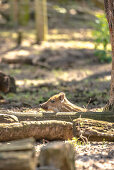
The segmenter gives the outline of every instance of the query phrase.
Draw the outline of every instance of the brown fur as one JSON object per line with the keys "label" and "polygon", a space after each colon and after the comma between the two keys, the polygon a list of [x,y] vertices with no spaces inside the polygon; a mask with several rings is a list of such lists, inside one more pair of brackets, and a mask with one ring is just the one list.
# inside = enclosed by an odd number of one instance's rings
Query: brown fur
{"label": "brown fur", "polygon": [[66,94],[62,92],[58,94],[51,97],[50,97],[48,101],[40,105],[41,108],[47,111],[51,111],[49,110],[56,112],[86,112],[87,110],[83,108],[77,106],[68,101],[68,100],[65,95]]}

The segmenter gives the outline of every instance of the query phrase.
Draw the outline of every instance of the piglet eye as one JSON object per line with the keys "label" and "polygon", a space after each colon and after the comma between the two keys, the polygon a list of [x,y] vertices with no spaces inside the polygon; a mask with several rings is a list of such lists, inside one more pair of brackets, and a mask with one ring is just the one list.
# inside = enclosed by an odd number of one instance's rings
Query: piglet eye
{"label": "piglet eye", "polygon": [[55,101],[56,100],[51,100],[51,103],[54,103]]}

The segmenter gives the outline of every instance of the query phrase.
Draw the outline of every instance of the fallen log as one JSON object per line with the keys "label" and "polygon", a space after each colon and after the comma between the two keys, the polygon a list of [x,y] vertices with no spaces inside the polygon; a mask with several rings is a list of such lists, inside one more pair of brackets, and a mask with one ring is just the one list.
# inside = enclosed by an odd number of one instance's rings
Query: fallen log
{"label": "fallen log", "polygon": [[11,123],[18,122],[18,118],[14,115],[2,114],[0,114],[0,123]]}
{"label": "fallen log", "polygon": [[43,112],[45,113],[39,112],[33,113],[29,112],[25,113],[21,112],[11,112],[3,110],[1,110],[0,113],[5,114],[12,114],[18,117],[19,121],[34,121],[51,120],[57,120],[71,122],[75,119],[79,118],[81,115],[81,118],[86,118],[90,119],[106,121],[110,122],[114,122],[114,113],[112,112],[61,112],[55,113]]}
{"label": "fallen log", "polygon": [[81,137],[80,136],[81,133],[85,138],[86,136],[89,141],[104,141],[102,140],[110,141],[114,142],[114,123],[110,123],[105,121],[98,121],[90,119],[80,118],[73,120],[73,135],[77,137]]}
{"label": "fallen log", "polygon": [[35,148],[34,146],[35,142],[33,138],[28,139],[20,140],[16,141],[12,141],[9,143],[4,143],[0,144],[0,170],[35,170],[36,165],[37,161],[36,159]]}
{"label": "fallen log", "polygon": [[51,120],[53,121],[32,121],[30,122],[26,121],[18,123],[2,124],[0,124],[0,141],[7,141],[21,139],[31,137],[33,137],[38,140],[44,139],[51,140],[64,140],[71,139],[73,137],[72,128],[73,128],[72,123],[67,122],[63,121],[57,121]]}
{"label": "fallen log", "polygon": [[74,119],[74,123],[69,122],[52,120],[48,121],[25,121],[17,123],[12,123],[8,124],[6,123],[0,124],[0,141],[8,141],[13,140],[27,138],[29,137],[33,137],[37,140],[45,139],[50,141],[55,140],[65,140],[72,139],[73,136],[79,137],[79,132],[76,131],[78,127],[82,130],[82,132],[83,136],[87,137],[89,141],[103,141],[103,139],[110,141],[114,141],[114,123],[104,122],[106,121],[100,121],[89,119],[80,118],[75,120]]}

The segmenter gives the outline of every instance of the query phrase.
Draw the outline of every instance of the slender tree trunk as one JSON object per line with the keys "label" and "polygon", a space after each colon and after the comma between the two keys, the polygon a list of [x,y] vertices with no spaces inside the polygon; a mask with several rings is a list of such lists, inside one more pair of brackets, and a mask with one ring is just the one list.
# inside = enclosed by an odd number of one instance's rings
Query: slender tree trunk
{"label": "slender tree trunk", "polygon": [[110,35],[112,50],[112,66],[111,77],[111,81],[110,96],[109,103],[106,107],[105,110],[114,110],[114,0],[104,0],[104,3],[106,15],[108,21],[109,27]]}
{"label": "slender tree trunk", "polygon": [[39,45],[41,42],[46,40],[47,32],[48,32],[47,19],[47,0],[35,0],[35,10],[36,26],[36,40]]}

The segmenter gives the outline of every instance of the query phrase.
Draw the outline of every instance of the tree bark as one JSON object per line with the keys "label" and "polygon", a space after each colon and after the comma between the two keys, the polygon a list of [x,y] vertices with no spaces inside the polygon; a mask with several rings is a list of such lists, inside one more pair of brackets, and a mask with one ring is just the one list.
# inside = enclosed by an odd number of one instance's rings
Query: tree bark
{"label": "tree bark", "polygon": [[47,32],[48,28],[47,23],[47,0],[35,0],[35,10],[36,26],[36,39],[38,44],[42,43],[41,42],[46,40]]}
{"label": "tree bark", "polygon": [[59,170],[75,170],[75,154],[74,150],[73,145],[69,143],[57,142],[52,142],[54,143],[50,143],[45,146],[42,147],[40,153],[39,158],[39,162],[41,167],[48,166],[50,167],[50,169],[47,170],[51,170],[51,168],[52,167],[53,167]]}
{"label": "tree bark", "polygon": [[64,140],[71,139],[73,137],[72,130],[72,123],[65,122],[63,121],[58,121],[55,120],[51,121],[32,121],[30,122],[26,121],[19,123],[12,123],[8,124],[2,123],[4,124],[0,124],[0,141],[8,141],[20,139],[26,138],[33,137],[37,140],[45,139],[50,140]]}
{"label": "tree bark", "polygon": [[105,110],[113,110],[114,112],[114,0],[104,0],[104,3],[106,15],[108,21],[110,34],[110,37],[112,49],[112,64],[111,79],[111,84],[110,93],[110,97],[109,102],[105,108]]}
{"label": "tree bark", "polygon": [[0,146],[0,170],[35,170],[36,164],[37,163],[35,151],[34,145],[35,143],[34,139],[30,138],[31,139],[27,139],[16,141],[12,141],[9,143],[2,143]]}
{"label": "tree bark", "polygon": [[2,114],[0,114],[0,123],[14,123],[18,122],[18,118],[14,115]]}
{"label": "tree bark", "polygon": [[114,130],[113,132],[114,127],[114,123],[99,121],[88,119],[81,118],[74,120],[74,122],[73,123],[62,121],[52,120],[54,121],[26,121],[18,123],[4,123],[0,124],[0,140],[1,142],[6,141],[8,141],[20,139],[31,137],[33,137],[37,140],[40,140],[45,139],[50,141],[55,140],[65,140],[72,139],[73,136],[79,137],[79,133],[77,132],[75,133],[76,128],[78,128],[79,127],[82,131],[82,135],[88,138],[88,140],[93,141],[102,141],[103,139],[114,142]]}
{"label": "tree bark", "polygon": [[110,122],[114,122],[114,113],[112,112],[83,112],[85,113],[81,112],[66,112],[50,113],[42,113],[38,112],[34,113],[23,113],[23,114],[20,112],[11,112],[3,110],[4,111],[0,111],[1,114],[15,115],[18,119],[20,121],[35,121],[52,120],[58,120],[62,121],[61,120],[69,122],[71,122],[75,119],[79,118],[81,115],[81,118],[87,118],[97,120],[107,121]]}

